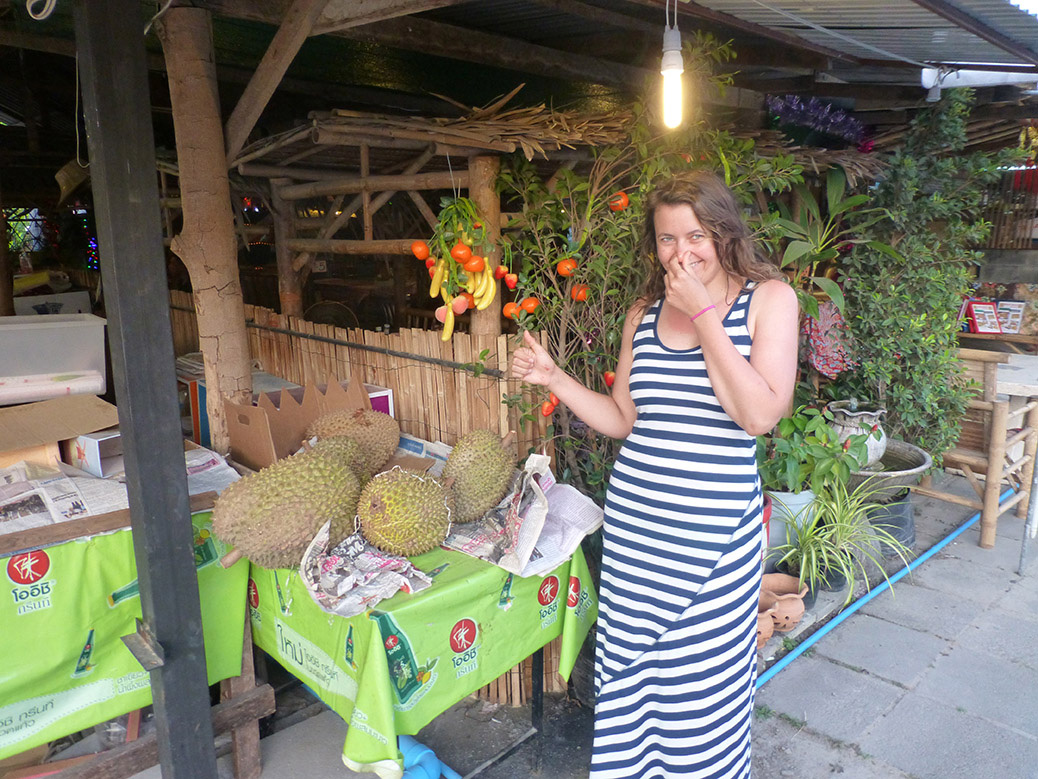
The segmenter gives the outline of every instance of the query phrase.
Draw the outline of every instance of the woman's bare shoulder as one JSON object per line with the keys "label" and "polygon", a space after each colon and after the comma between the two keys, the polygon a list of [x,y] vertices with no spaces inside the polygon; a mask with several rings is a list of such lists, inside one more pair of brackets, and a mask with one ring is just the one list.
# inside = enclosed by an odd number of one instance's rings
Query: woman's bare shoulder
{"label": "woman's bare shoulder", "polygon": [[752,302],[759,306],[763,305],[769,308],[774,307],[784,307],[797,306],[796,292],[789,283],[780,279],[769,279],[757,284]]}

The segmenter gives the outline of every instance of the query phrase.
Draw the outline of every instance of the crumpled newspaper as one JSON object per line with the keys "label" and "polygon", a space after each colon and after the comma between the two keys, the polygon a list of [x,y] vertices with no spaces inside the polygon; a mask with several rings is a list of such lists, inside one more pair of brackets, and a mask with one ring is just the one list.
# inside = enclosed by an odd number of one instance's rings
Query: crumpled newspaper
{"label": "crumpled newspaper", "polygon": [[320,607],[330,613],[345,617],[358,615],[401,590],[411,594],[421,591],[432,585],[432,579],[405,558],[382,552],[371,545],[357,532],[345,539],[332,549],[327,550],[330,523],[325,523],[307,548],[300,565],[300,575],[311,596]]}

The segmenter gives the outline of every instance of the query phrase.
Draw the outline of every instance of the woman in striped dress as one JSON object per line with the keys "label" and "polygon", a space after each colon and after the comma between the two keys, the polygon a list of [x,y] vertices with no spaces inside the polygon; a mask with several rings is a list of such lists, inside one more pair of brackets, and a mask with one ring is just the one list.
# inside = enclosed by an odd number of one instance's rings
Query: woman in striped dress
{"label": "woman in striped dress", "polygon": [[609,395],[593,392],[563,372],[529,334],[513,359],[513,376],[549,388],[583,420],[604,435],[625,439],[612,472],[606,501],[596,671],[597,700],[591,779],[683,777],[718,779],[750,776],[750,732],[756,669],[755,634],[762,552],[761,491],[755,463],[755,435],[769,431],[790,407],[795,377],[798,309],[795,294],[774,267],[756,253],[738,205],[726,186],[713,174],[698,171],[668,180],[649,194],[641,252],[650,268],[643,294],[627,316],[614,384]]}

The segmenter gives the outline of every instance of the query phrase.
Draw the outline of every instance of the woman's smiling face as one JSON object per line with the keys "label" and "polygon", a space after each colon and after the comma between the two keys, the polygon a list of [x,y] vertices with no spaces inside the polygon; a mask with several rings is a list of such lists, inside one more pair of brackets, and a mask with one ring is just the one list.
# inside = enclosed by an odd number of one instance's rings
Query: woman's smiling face
{"label": "woman's smiling face", "polygon": [[665,271],[669,272],[673,263],[679,258],[685,260],[685,267],[705,282],[721,271],[712,235],[700,223],[691,206],[684,204],[669,205],[661,204],[656,209],[654,216],[657,255]]}

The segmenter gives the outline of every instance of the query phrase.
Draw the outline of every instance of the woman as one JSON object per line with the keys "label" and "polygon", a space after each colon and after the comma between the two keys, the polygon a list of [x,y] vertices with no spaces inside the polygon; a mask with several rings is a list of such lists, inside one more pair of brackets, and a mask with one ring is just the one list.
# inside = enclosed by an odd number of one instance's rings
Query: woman
{"label": "woman", "polygon": [[768,432],[789,409],[795,382],[798,309],[795,293],[775,268],[757,255],[733,195],[714,174],[698,172],[669,179],[648,196],[641,251],[651,268],[641,297],[627,315],[612,394],[595,393],[564,373],[528,333],[513,359],[512,376],[548,388],[580,418],[604,435],[626,439],[614,465],[606,498],[596,671],[598,693],[591,779],[650,777],[748,777],[750,773],[750,731],[756,670],[755,636],[762,553],[762,498],[755,460],[755,435]]}

